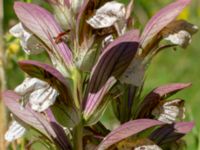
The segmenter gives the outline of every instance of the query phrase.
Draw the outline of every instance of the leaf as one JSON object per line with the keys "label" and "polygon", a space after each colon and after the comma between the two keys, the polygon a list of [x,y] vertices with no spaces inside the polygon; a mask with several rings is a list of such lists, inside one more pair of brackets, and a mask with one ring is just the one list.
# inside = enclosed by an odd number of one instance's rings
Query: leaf
{"label": "leaf", "polygon": [[192,122],[177,122],[179,123],[171,124],[169,126],[169,124],[159,128],[152,133],[149,138],[153,141],[160,145],[166,144],[170,142],[173,142],[179,139],[189,132],[191,131],[194,126],[194,123]]}
{"label": "leaf", "polygon": [[133,120],[123,124],[119,127],[108,134],[100,144],[97,149],[98,150],[104,150],[108,148],[114,144],[124,139],[141,132],[149,128],[160,125],[161,125],[165,124],[161,122],[156,120],[146,119],[139,119],[137,120]]}
{"label": "leaf", "polygon": [[22,23],[39,38],[50,48],[47,51],[51,57],[52,54],[55,57],[61,58],[62,60],[66,65],[68,67],[73,64],[72,63],[72,55],[70,50],[67,45],[63,42],[61,42],[57,44],[55,43],[53,38],[57,37],[61,32],[63,32],[61,28],[54,18],[52,14],[51,14],[46,10],[34,4],[25,3],[21,2],[15,2],[15,3],[14,7],[16,14]]}
{"label": "leaf", "polygon": [[190,2],[190,0],[178,0],[175,2],[170,4],[162,9],[153,16],[147,24],[141,36],[140,40],[140,44],[144,50],[149,43],[149,41],[151,41],[160,31],[177,17],[181,12]]}
{"label": "leaf", "polygon": [[144,99],[141,104],[139,108],[138,118],[145,118],[150,116],[153,109],[158,105],[161,100],[165,99],[179,91],[180,91],[192,85],[189,83],[173,83],[175,84],[170,84],[161,86],[155,89],[148,94]]}
{"label": "leaf", "polygon": [[52,128],[51,127],[49,123],[44,116],[43,116],[39,113],[34,111],[29,107],[31,106],[26,105],[25,108],[21,105],[20,105],[19,101],[21,98],[21,97],[12,91],[7,91],[3,93],[3,100],[5,104],[12,113],[18,118],[22,121],[40,132],[46,136],[50,138],[51,137],[55,137],[56,135]]}
{"label": "leaf", "polygon": [[[62,74],[57,70],[51,66],[50,65],[35,61],[20,61],[19,64],[20,68],[28,74],[33,77],[35,77],[42,80],[47,82],[53,87],[57,89],[63,98],[69,102],[70,100],[71,102],[71,95],[69,92],[69,85],[70,87],[68,80],[62,76]],[[63,93],[65,94],[62,94]]]}

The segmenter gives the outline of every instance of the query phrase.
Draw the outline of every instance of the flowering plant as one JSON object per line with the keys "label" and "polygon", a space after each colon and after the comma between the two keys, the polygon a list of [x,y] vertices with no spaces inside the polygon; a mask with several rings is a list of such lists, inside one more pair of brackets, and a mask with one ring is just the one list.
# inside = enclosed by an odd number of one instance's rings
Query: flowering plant
{"label": "flowering plant", "polygon": [[[40,62],[29,60],[19,62],[20,68],[29,75],[23,82],[12,91],[6,91],[4,94],[4,102],[12,113],[14,120],[5,135],[5,140],[12,141],[22,137],[26,131],[33,129],[40,133],[40,137],[49,149],[78,150],[101,150],[112,149],[127,150],[131,149],[140,150],[158,150],[172,147],[175,143],[180,146],[180,138],[190,131],[193,126],[193,122],[182,122],[184,118],[184,100],[180,99],[169,99],[173,94],[190,86],[190,83],[175,83],[161,86],[151,91],[148,95],[143,98],[141,96],[141,92],[143,88],[145,72],[151,60],[157,53],[166,48],[179,46],[186,48],[191,41],[192,35],[197,32],[198,27],[183,20],[176,20],[177,17],[185,7],[189,4],[190,0],[178,0],[163,8],[150,19],[141,34],[136,28],[132,29],[134,20],[132,16],[133,4],[133,0],[126,6],[122,3],[106,0],[46,0],[52,7],[54,11],[54,15],[37,5],[28,3],[16,2],[14,8],[20,22],[10,30],[11,34],[19,39],[23,50],[28,54],[35,55],[46,51],[52,63],[51,65]],[[100,119],[108,107],[112,109],[115,115],[116,122],[109,122],[113,127],[106,126]]]}

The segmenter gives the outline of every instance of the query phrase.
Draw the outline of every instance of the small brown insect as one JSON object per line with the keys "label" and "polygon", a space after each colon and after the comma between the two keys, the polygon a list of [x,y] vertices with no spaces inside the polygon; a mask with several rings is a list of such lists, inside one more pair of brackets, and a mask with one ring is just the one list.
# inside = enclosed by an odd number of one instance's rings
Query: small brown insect
{"label": "small brown insect", "polygon": [[54,37],[55,43],[58,44],[61,42],[65,41],[65,37],[64,36],[68,34],[70,31],[71,30],[67,30],[67,31],[62,32],[57,35],[59,36]]}

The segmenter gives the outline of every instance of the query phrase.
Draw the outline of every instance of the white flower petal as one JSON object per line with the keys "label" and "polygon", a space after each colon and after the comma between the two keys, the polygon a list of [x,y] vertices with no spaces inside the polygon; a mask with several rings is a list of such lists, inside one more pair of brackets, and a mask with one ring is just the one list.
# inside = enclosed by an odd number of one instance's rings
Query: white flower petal
{"label": "white flower petal", "polygon": [[29,97],[29,101],[32,109],[36,111],[41,112],[45,110],[49,107],[54,104],[55,101],[57,96],[58,96],[58,92],[50,86],[46,88],[42,88],[31,93]]}
{"label": "white flower petal", "polygon": [[54,104],[55,101],[57,96],[59,95],[56,89],[52,88],[48,83],[43,81],[36,78],[27,78],[23,81],[24,82],[15,88],[15,92],[22,96],[23,96],[25,101],[29,101],[30,104],[32,109],[36,111],[41,112],[45,110],[50,106]]}
{"label": "white flower petal", "polygon": [[15,26],[11,28],[9,32],[14,36],[15,36],[15,37],[20,39],[20,43],[24,51],[28,54],[38,54],[44,51],[45,49],[45,47],[40,40],[26,29],[22,24],[23,23],[19,23],[15,25]]}
{"label": "white flower petal", "polygon": [[179,33],[171,34],[165,38],[164,39],[169,41],[174,44],[180,45],[181,47],[186,48],[191,42],[191,38],[192,38],[189,32],[183,30],[181,31],[177,32]]}
{"label": "white flower petal", "polygon": [[20,95],[24,95],[28,93],[30,93],[35,90],[48,86],[49,85],[45,82],[36,78],[26,78],[21,84],[16,87],[14,91],[18,94]]}
{"label": "white flower petal", "polygon": [[174,44],[180,45],[181,47],[185,48],[190,44],[192,39],[192,35],[196,33],[198,31],[198,27],[197,26],[190,23],[186,21],[182,20],[177,20],[171,23],[161,31],[161,34],[165,40],[169,41]]}
{"label": "white flower petal", "polygon": [[109,16],[105,14],[98,14],[94,16],[94,17],[87,21],[87,23],[91,25],[93,28],[97,29],[106,28],[111,26],[115,24],[114,23],[117,21],[117,17],[113,16]]}
{"label": "white flower petal", "polygon": [[119,21],[120,22],[122,21],[120,20],[125,20],[126,11],[125,8],[124,4],[113,1],[112,2],[108,2],[100,8],[99,8],[94,16],[87,21],[87,23],[91,25],[92,27],[96,29],[105,28],[112,26]]}
{"label": "white flower petal", "polygon": [[184,119],[185,116],[184,101],[180,99],[175,99],[175,100],[164,102],[164,104],[162,104],[155,108],[152,113],[153,115],[158,116],[158,120],[162,121],[163,122],[168,123],[170,124],[174,122],[178,119],[180,120]]}
{"label": "white flower petal", "polygon": [[25,134],[26,129],[17,122],[15,121],[13,121],[9,128],[4,137],[6,141],[7,140],[9,142],[11,142],[21,137]]}
{"label": "white flower petal", "polygon": [[19,23],[14,26],[9,30],[10,34],[11,34],[16,37],[19,38],[21,38],[22,37],[24,28],[23,29],[22,23]]}
{"label": "white flower petal", "polygon": [[100,8],[97,10],[96,14],[102,14],[113,15],[119,18],[123,18],[124,17],[126,12],[125,7],[126,6],[122,3],[117,2],[115,1],[111,1],[113,2],[108,2]]}

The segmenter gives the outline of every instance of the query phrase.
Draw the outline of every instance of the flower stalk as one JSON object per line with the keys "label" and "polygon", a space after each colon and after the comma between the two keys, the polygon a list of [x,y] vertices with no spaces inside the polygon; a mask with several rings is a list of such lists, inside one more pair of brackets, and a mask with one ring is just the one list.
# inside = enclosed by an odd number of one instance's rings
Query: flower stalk
{"label": "flower stalk", "polygon": [[73,139],[74,145],[74,149],[77,150],[83,150],[83,124],[81,120],[79,124],[78,122],[78,124],[74,129],[74,141]]}

